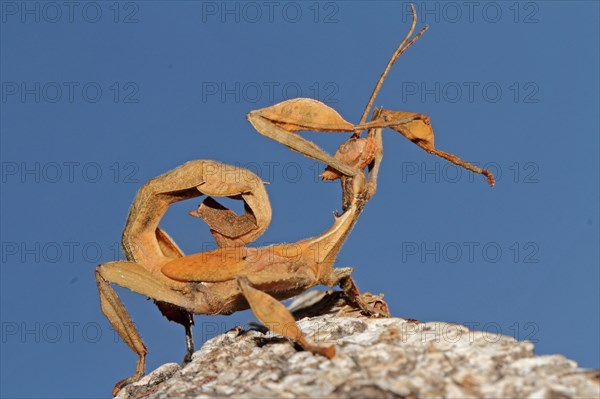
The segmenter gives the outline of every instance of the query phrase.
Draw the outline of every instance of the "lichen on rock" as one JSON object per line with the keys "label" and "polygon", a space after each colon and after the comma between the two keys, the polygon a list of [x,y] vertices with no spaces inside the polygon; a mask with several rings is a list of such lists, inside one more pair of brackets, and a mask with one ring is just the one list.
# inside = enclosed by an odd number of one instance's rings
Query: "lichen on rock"
{"label": "lichen on rock", "polygon": [[420,323],[415,320],[396,318],[366,318],[345,304],[339,292],[316,293],[301,297],[291,306],[296,316],[307,316],[297,321],[302,331],[317,342],[336,342],[337,354],[332,360],[301,350],[289,340],[258,329],[245,330],[238,327],[207,341],[184,368],[172,363],[164,365],[122,390],[118,399],[199,397],[204,398],[221,397],[292,398],[302,397],[361,398],[523,398],[531,399],[600,398],[600,375],[597,370],[581,370],[575,363],[561,355],[535,356],[533,344],[527,341],[520,342],[510,337],[481,331],[472,331],[461,325],[439,322]]}

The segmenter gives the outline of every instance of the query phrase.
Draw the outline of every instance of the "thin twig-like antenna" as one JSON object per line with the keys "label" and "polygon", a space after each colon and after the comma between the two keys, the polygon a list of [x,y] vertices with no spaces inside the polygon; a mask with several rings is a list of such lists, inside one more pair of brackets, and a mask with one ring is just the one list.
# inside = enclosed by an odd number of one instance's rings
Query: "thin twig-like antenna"
{"label": "thin twig-like antenna", "polygon": [[[371,108],[386,77],[389,71],[397,59],[402,54],[430,27],[426,24],[406,45],[406,43],[413,33],[417,20],[416,12],[413,4],[411,4],[411,9],[413,17],[411,27],[408,33],[402,41],[392,56],[383,72],[382,73],[376,85],[366,106],[359,123],[360,126],[365,123]],[[358,130],[358,135],[361,133]]]}

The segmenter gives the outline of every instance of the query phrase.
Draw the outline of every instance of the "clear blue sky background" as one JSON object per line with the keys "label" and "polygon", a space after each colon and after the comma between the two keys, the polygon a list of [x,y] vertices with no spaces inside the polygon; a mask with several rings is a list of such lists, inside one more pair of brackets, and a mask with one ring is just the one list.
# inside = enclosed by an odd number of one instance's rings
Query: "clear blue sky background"
{"label": "clear blue sky background", "polygon": [[[108,397],[115,381],[132,373],[136,357],[118,340],[100,310],[93,271],[96,265],[122,256],[117,247],[131,201],[142,183],[187,161],[202,158],[250,166],[267,181],[274,212],[272,225],[257,243],[288,242],[318,234],[330,225],[333,211],[340,208],[339,186],[315,181],[322,167],[257,134],[245,118],[247,112],[300,94],[326,101],[350,121],[357,122],[381,70],[410,25],[406,4],[391,2],[276,3],[271,10],[262,3],[229,3],[230,13],[218,2],[82,2],[70,9],[58,2],[1,2],[1,159],[2,163],[1,226],[1,397]],[[537,354],[562,353],[585,367],[599,367],[599,11],[597,2],[482,3],[471,10],[462,3],[419,3],[420,25],[430,23],[430,31],[396,63],[375,105],[430,114],[438,148],[490,167],[498,173],[498,185],[490,190],[482,176],[473,177],[420,150],[397,133],[386,131],[380,188],[339,256],[338,266],[356,266],[355,278],[362,290],[384,293],[395,316],[447,321],[536,341]],[[165,320],[145,297],[118,289],[149,349],[148,369],[184,358],[183,328]],[[162,224],[188,253],[200,251],[211,239],[204,225],[185,212],[197,206],[198,200],[173,206]],[[229,316],[196,318],[195,334],[197,345],[219,332],[254,319],[248,311]],[[306,134],[333,152],[341,136]]]}

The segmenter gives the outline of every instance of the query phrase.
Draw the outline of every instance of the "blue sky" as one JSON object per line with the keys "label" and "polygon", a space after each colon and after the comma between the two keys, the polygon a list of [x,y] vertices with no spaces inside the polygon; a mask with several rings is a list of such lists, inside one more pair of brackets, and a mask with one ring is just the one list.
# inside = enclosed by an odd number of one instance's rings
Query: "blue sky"
{"label": "blue sky", "polygon": [[[107,397],[116,381],[133,372],[135,357],[115,335],[101,312],[93,273],[96,264],[122,258],[119,248],[122,227],[137,189],[146,181],[191,159],[212,159],[248,167],[267,181],[274,214],[270,228],[256,243],[290,242],[319,234],[331,224],[333,211],[340,208],[340,186],[315,180],[323,167],[257,134],[245,118],[246,113],[295,96],[314,97],[337,109],[348,121],[357,122],[381,70],[407,30],[410,19],[407,3],[391,2],[249,2],[82,2],[78,3],[2,1],[1,6],[1,262],[1,397]],[[384,131],[384,158],[377,192],[339,255],[337,266],[355,266],[355,279],[362,290],[385,294],[394,316],[455,322],[536,342],[537,354],[562,353],[585,367],[600,367],[599,274],[599,11],[597,2],[542,2],[481,2],[471,7],[462,2],[418,2],[419,28],[427,22],[431,29],[395,64],[375,105],[431,115],[438,148],[489,168],[497,174],[497,186],[490,190],[483,177],[471,175],[429,155],[393,131]],[[145,297],[118,288],[149,350],[147,369],[184,358],[183,328],[165,320]],[[212,242],[206,227],[186,214],[199,200],[173,205],[162,224],[188,254],[200,251]],[[198,345],[218,333],[254,319],[248,311],[226,317],[197,316],[194,334]],[[333,153],[342,139],[338,134],[304,134]]]}

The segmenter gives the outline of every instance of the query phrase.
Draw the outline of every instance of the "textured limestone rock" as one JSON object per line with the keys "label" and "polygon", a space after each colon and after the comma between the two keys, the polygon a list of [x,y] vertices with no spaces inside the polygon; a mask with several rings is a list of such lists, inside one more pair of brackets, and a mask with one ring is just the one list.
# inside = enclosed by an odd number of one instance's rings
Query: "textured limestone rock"
{"label": "textured limestone rock", "polygon": [[182,368],[174,363],[163,365],[140,381],[125,388],[118,396],[123,399],[192,397],[196,398],[229,397],[292,398],[300,397],[357,398],[518,398],[535,399],[600,398],[600,375],[597,370],[578,369],[576,363],[560,355],[535,356],[531,342],[519,342],[507,336],[468,330],[465,326],[439,322],[420,323],[416,321],[397,318],[366,318],[345,304],[341,293],[309,293],[292,304],[296,317],[307,316],[299,321],[300,328],[316,341],[336,342],[337,356],[331,360],[299,349],[288,340],[260,330],[234,329],[207,342],[194,355],[192,362]]}

